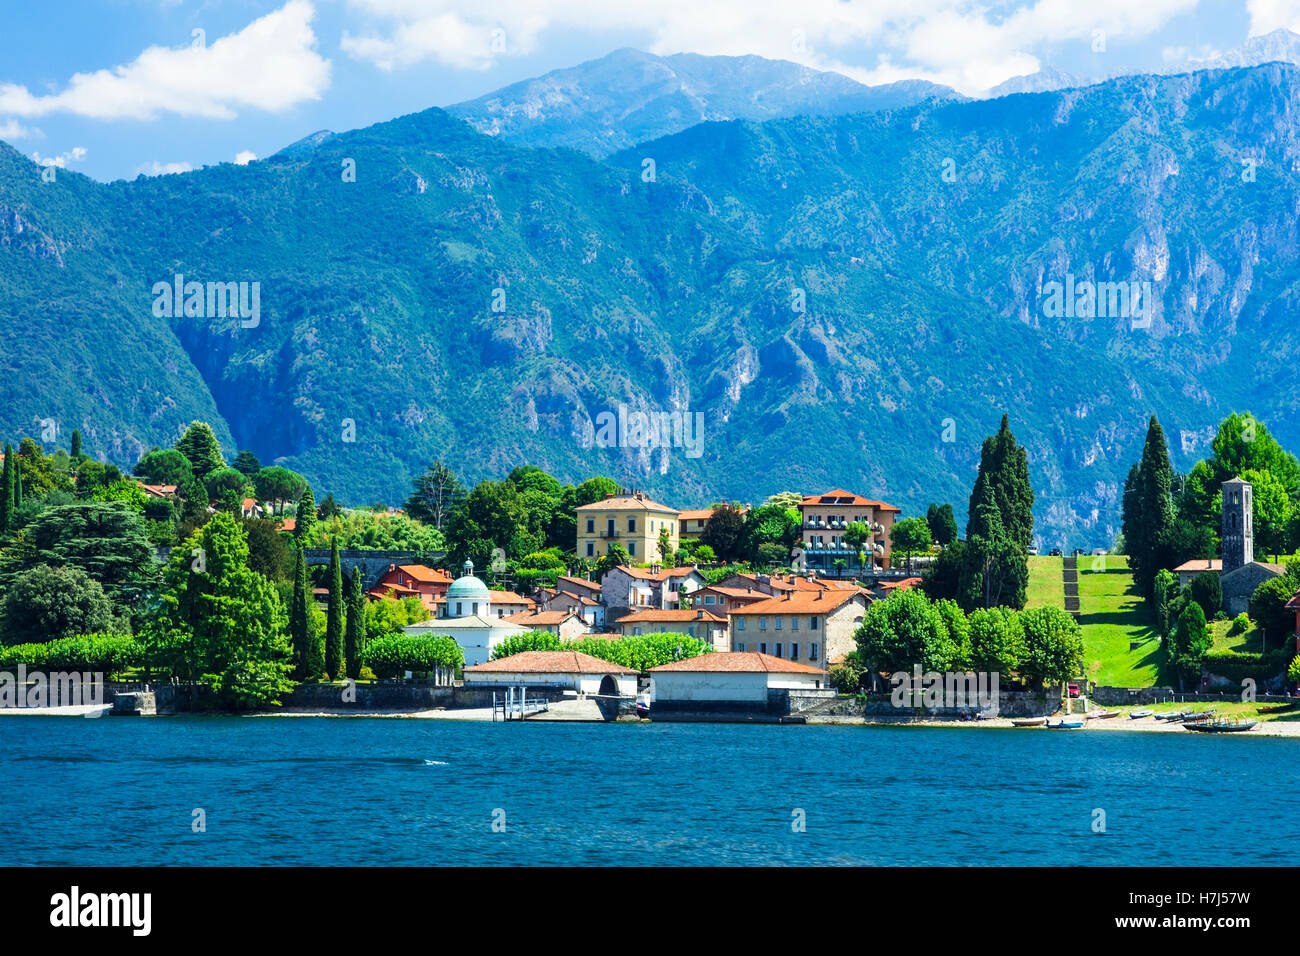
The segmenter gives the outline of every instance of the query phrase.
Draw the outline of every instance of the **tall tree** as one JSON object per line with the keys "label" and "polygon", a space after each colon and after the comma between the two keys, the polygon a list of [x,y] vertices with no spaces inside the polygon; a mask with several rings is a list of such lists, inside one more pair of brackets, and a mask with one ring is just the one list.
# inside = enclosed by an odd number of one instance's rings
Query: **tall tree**
{"label": "tall tree", "polygon": [[725,562],[735,560],[740,557],[740,549],[745,522],[744,511],[735,503],[723,502],[715,506],[709,519],[700,537],[700,544],[712,547],[718,559]]}
{"label": "tall tree", "polygon": [[1175,516],[1172,496],[1174,475],[1163,430],[1153,414],[1150,419],[1142,456],[1135,471],[1131,471],[1125,487],[1123,524],[1125,547],[1129,554],[1134,581],[1144,595],[1151,596],[1155,576],[1165,562],[1164,553],[1174,528]]}
{"label": "tall tree", "polygon": [[890,529],[890,540],[893,550],[901,552],[905,557],[907,571],[911,572],[911,559],[913,554],[922,553],[928,550],[932,541],[930,527],[924,518],[918,516],[902,519],[894,523]]}
{"label": "tall tree", "polygon": [[1026,450],[1018,444],[1009,427],[1008,416],[1004,414],[997,434],[984,439],[977,479],[971,494],[967,533],[968,539],[973,534],[979,504],[992,502],[998,510],[1004,534],[1026,554],[1033,540],[1033,515],[1034,493],[1030,482]]}
{"label": "tall tree", "polygon": [[360,675],[365,623],[366,602],[360,568],[354,566],[350,577],[347,607],[347,618],[345,634],[345,652],[347,676],[355,681]]}
{"label": "tall tree", "polygon": [[5,443],[2,485],[0,492],[0,533],[8,531],[12,522],[12,517],[15,510],[15,484],[16,464],[14,452],[11,444]]}
{"label": "tall tree", "polygon": [[70,458],[75,461],[82,456],[82,437],[79,429],[74,429],[70,442]]}
{"label": "tall tree", "polygon": [[940,545],[945,547],[957,540],[958,530],[953,509],[950,503],[939,505],[931,503],[926,519],[933,540]]}
{"label": "tall tree", "polygon": [[465,494],[465,489],[450,468],[440,460],[434,462],[415,480],[413,491],[405,506],[406,513],[415,519],[434,525],[439,531],[443,530],[444,522]]}
{"label": "tall tree", "polygon": [[307,487],[298,503],[295,526],[293,534],[300,543],[308,540],[317,519],[315,496],[311,489]]}
{"label": "tall tree", "polygon": [[195,476],[188,459],[180,452],[174,449],[152,449],[137,462],[133,469],[133,474],[148,483],[181,486]]}
{"label": "tall tree", "polygon": [[195,475],[202,480],[206,478],[210,472],[225,465],[219,444],[210,426],[206,422],[194,421],[174,446],[187,458]]}
{"label": "tall tree", "polygon": [[317,675],[314,671],[314,662],[315,654],[310,645],[313,643],[310,615],[310,590],[303,551],[299,549],[296,555],[294,587],[289,619],[290,638],[295,666],[295,679],[302,681],[314,679]]}
{"label": "tall tree", "polygon": [[325,646],[325,670],[331,680],[336,680],[343,676],[345,668],[344,656],[345,598],[338,545],[336,540],[332,545],[327,613],[327,622]]}
{"label": "tall tree", "polygon": [[250,479],[260,471],[262,466],[258,458],[252,451],[246,449],[240,451],[236,457],[232,466]]}

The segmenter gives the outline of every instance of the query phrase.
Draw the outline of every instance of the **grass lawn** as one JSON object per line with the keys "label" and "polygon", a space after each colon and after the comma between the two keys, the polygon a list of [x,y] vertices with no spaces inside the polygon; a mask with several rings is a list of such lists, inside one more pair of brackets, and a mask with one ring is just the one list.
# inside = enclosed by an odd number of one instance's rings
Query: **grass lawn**
{"label": "grass lawn", "polygon": [[1158,637],[1149,623],[1148,610],[1133,584],[1126,556],[1106,555],[1104,561],[1087,555],[1078,558],[1079,574],[1080,618],[1085,644],[1085,668],[1088,678],[1102,685],[1133,687],[1151,686],[1158,682],[1163,655]]}
{"label": "grass lawn", "polygon": [[1062,576],[1063,559],[1059,557],[1030,555],[1028,559],[1029,578],[1028,582],[1026,608],[1034,608],[1046,606],[1064,607],[1064,588]]}
{"label": "grass lawn", "polygon": [[1238,653],[1259,653],[1261,649],[1261,633],[1253,621],[1243,633],[1229,634],[1232,621],[1228,620],[1214,620],[1209,622],[1213,639],[1212,652],[1217,653],[1229,652]]}

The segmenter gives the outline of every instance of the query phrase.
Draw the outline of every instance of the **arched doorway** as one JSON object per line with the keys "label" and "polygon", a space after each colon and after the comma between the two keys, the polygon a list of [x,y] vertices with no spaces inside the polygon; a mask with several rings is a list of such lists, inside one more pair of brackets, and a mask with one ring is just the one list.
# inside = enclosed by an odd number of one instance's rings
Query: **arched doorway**
{"label": "arched doorway", "polygon": [[605,675],[600,684],[598,692],[600,696],[617,696],[619,692],[616,680],[613,675]]}
{"label": "arched doorway", "polygon": [[607,721],[617,720],[619,707],[617,679],[612,675],[605,675],[601,681],[598,691],[597,705],[603,718]]}

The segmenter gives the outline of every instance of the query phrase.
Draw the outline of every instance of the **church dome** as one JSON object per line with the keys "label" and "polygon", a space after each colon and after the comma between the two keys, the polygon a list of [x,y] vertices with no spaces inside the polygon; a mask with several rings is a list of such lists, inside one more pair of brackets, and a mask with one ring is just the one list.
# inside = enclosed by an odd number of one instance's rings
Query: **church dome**
{"label": "church dome", "polygon": [[490,599],[489,589],[482,580],[473,575],[473,562],[466,560],[464,567],[464,574],[451,584],[446,594],[446,598],[449,603],[457,601],[468,602],[479,602],[486,606]]}

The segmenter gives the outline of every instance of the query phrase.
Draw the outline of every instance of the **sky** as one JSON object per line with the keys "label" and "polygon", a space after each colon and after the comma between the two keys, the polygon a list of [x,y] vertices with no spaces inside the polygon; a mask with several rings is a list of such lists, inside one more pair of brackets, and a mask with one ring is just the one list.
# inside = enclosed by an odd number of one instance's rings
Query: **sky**
{"label": "sky", "polygon": [[1190,59],[1210,57],[1280,27],[1300,31],[1300,0],[985,0],[477,0],[58,0],[54,3],[0,0],[0,138],[43,165],[52,163],[105,181],[179,172],[211,164],[256,160],[320,129],[343,131],[480,96],[508,84],[631,47],[656,53],[753,54],[838,71],[869,85],[921,77],[976,97],[1006,79],[1048,67],[1091,79],[1130,71],[1159,72]]}

